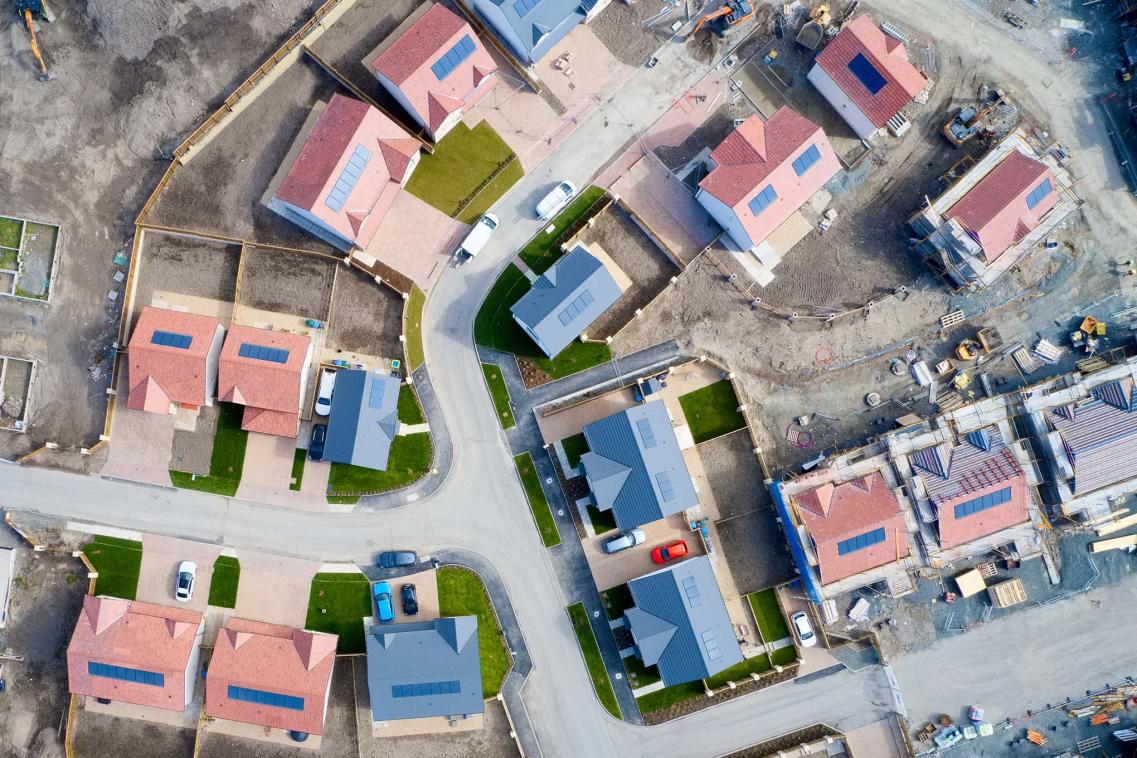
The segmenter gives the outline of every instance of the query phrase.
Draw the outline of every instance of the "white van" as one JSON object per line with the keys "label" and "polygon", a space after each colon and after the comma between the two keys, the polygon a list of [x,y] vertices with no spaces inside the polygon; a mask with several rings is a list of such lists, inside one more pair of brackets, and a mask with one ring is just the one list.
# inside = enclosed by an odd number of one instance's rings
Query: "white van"
{"label": "white van", "polygon": [[491,213],[486,213],[476,222],[463,240],[455,253],[456,261],[460,264],[476,256],[487,243],[499,224],[499,218]]}
{"label": "white van", "polygon": [[330,415],[331,401],[335,380],[335,372],[329,369],[325,369],[321,371],[315,408],[315,414],[322,416]]}
{"label": "white van", "polygon": [[538,203],[536,207],[537,216],[543,221],[549,221],[567,205],[577,193],[577,187],[570,181],[562,181],[542,199]]}

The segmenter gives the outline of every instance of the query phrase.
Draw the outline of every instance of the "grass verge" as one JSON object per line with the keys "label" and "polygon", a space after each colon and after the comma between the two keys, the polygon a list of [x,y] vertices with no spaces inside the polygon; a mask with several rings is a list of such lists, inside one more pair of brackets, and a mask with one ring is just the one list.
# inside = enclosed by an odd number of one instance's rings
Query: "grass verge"
{"label": "grass verge", "polygon": [[579,464],[582,455],[589,451],[588,445],[582,432],[560,441],[571,468],[576,468]]}
{"label": "grass verge", "polygon": [[729,380],[724,379],[695,391],[681,396],[679,401],[695,442],[699,443],[745,427],[745,420],[738,408],[739,401]]}
{"label": "grass verge", "polygon": [[493,364],[482,363],[482,368],[498,417],[498,421],[502,428],[507,430],[516,426],[516,421],[511,408],[509,391],[499,367]]}
{"label": "grass verge", "polygon": [[94,566],[98,574],[95,590],[96,594],[134,600],[136,595],[142,552],[142,542],[100,535],[96,537],[82,549],[84,553]]}
{"label": "grass verge", "polygon": [[569,606],[567,610],[574,628],[583,657],[599,701],[608,712],[617,719],[621,718],[619,705],[586,612],[583,603],[579,602]]}
{"label": "grass verge", "polygon": [[337,650],[341,654],[365,652],[365,632],[362,620],[373,615],[370,593],[370,583],[362,573],[318,573],[313,577],[305,625],[306,629],[339,635]]}
{"label": "grass verge", "polygon": [[426,420],[413,387],[408,384],[403,384],[400,388],[397,411],[400,424],[415,425],[425,423]]}
{"label": "grass verge", "polygon": [[224,496],[234,496],[239,486],[248,437],[248,433],[240,428],[244,406],[227,403],[219,403],[217,426],[210,466],[210,473],[206,476],[196,476],[187,472],[169,471],[173,485],[181,488],[202,491]]}
{"label": "grass verge", "polygon": [[357,502],[359,493],[366,494],[378,493],[406,487],[422,478],[429,470],[432,460],[433,449],[429,431],[396,436],[391,446],[387,470],[381,471],[348,464],[332,463],[330,471],[328,488],[329,502],[333,502],[332,497],[346,497],[355,498],[349,502]]}
{"label": "grass verge", "polygon": [[294,452],[294,456],[291,473],[291,482],[288,488],[293,491],[300,491],[301,488],[307,451],[303,449],[297,448]]}
{"label": "grass verge", "polygon": [[408,373],[413,372],[425,362],[424,345],[422,331],[422,320],[426,297],[424,292],[416,285],[412,287],[405,308],[404,320],[405,342],[405,355]]}
{"label": "grass verge", "polygon": [[764,642],[771,643],[791,636],[784,616],[777,602],[775,592],[772,588],[750,594],[747,598]]}
{"label": "grass verge", "polygon": [[475,573],[461,567],[447,566],[437,570],[439,607],[441,616],[475,615],[478,619],[478,635],[482,675],[483,697],[489,698],[497,695],[512,664],[510,655],[487,592],[481,580]]}
{"label": "grass verge", "polygon": [[208,602],[209,605],[227,608],[235,608],[240,575],[240,565],[237,558],[228,556],[219,556],[214,563]]}
{"label": "grass verge", "polygon": [[601,187],[589,186],[582,191],[566,208],[554,218],[551,224],[552,230],[547,233],[543,230],[519,251],[519,256],[535,273],[540,274],[547,270],[564,253],[556,243],[560,236],[583,216],[588,209],[604,195],[605,191]]}
{"label": "grass verge", "polygon": [[541,487],[540,481],[530,454],[527,452],[514,457],[514,461],[528,500],[537,527],[545,547],[550,548],[560,544],[561,540],[549,503]]}

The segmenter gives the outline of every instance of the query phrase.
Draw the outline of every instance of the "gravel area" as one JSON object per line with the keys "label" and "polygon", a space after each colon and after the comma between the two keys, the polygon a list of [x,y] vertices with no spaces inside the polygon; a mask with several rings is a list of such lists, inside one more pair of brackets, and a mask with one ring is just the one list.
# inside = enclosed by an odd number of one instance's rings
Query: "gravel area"
{"label": "gravel area", "polygon": [[155,292],[164,291],[217,300],[231,302],[235,294],[241,247],[203,240],[179,237],[148,231],[140,254],[143,258],[138,269],[138,284],[131,316],[136,316],[143,306],[150,304]]}
{"label": "gravel area", "polygon": [[289,314],[323,321],[328,319],[331,303],[333,283],[337,267],[342,265],[331,259],[273,249],[251,247],[247,249],[241,273],[241,305],[269,311]]}
{"label": "gravel area", "polygon": [[403,299],[388,287],[376,283],[354,269],[343,268],[337,273],[334,293],[328,317],[329,327],[326,346],[335,349],[390,358],[401,358],[403,354],[399,338],[402,332]]}
{"label": "gravel area", "polygon": [[206,476],[210,473],[211,462],[218,416],[218,405],[200,407],[194,432],[179,429],[174,431],[172,440],[170,465],[173,470]]}

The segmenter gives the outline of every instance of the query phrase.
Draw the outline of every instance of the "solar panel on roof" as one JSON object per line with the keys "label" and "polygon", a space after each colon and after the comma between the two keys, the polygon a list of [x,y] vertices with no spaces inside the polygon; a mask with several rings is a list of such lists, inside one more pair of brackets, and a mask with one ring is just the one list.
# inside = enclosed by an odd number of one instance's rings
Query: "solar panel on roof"
{"label": "solar panel on roof", "polygon": [[696,581],[693,577],[688,576],[683,579],[681,583],[689,606],[692,608],[698,607],[701,603],[701,599],[698,587]]}
{"label": "solar panel on roof", "polygon": [[384,381],[373,381],[369,395],[368,406],[373,409],[381,409],[383,404],[387,383]]}
{"label": "solar panel on roof", "polygon": [[456,680],[423,683],[396,685],[391,686],[392,698],[398,698],[419,697],[435,695],[454,694],[460,694],[460,682]]}
{"label": "solar panel on roof", "polygon": [[879,528],[869,532],[838,542],[838,555],[845,555],[886,541],[886,532],[884,528]]}
{"label": "solar panel on roof", "polygon": [[660,471],[655,477],[660,490],[661,496],[665,502],[671,502],[675,500],[675,492],[671,482],[669,472],[665,471]]}
{"label": "solar panel on roof", "polygon": [[371,152],[361,145],[357,145],[325,201],[326,206],[339,213],[370,159]]}
{"label": "solar panel on roof", "polygon": [[239,356],[254,359],[282,364],[287,363],[289,355],[289,350],[268,347],[251,343],[242,343],[238,352]]}
{"label": "solar panel on roof", "polygon": [[791,162],[797,176],[801,176],[805,174],[807,170],[820,160],[820,152],[816,145],[810,145],[799,157]]}
{"label": "solar panel on roof", "polygon": [[863,54],[858,53],[848,64],[849,69],[869,92],[872,96],[876,94],[888,83],[885,78]]}
{"label": "solar panel on roof", "polygon": [[702,643],[707,654],[708,660],[716,660],[721,657],[721,651],[717,642],[717,637],[714,630],[705,630],[700,635]]}
{"label": "solar panel on roof", "polygon": [[192,342],[192,336],[178,333],[157,330],[152,335],[151,340],[151,344],[166,346],[182,349],[188,349]]}
{"label": "solar panel on roof", "polygon": [[540,4],[541,0],[515,0],[513,7],[518,16],[524,16]]}
{"label": "solar panel on roof", "polygon": [[1053,191],[1053,187],[1048,177],[1027,195],[1026,201],[1028,208],[1033,210],[1039,203]]}
{"label": "solar panel on roof", "polygon": [[648,449],[656,447],[657,442],[649,419],[644,418],[637,421],[636,424],[643,446]]}
{"label": "solar panel on roof", "polygon": [[292,696],[274,692],[229,685],[227,695],[229,699],[292,710],[302,711],[304,707],[304,698]]}
{"label": "solar panel on roof", "polygon": [[160,687],[164,685],[164,674],[150,671],[89,661],[88,666],[89,675]]}
{"label": "solar panel on roof", "polygon": [[777,194],[772,185],[767,185],[749,202],[748,206],[751,212],[756,216],[770,206],[777,198]]}
{"label": "solar panel on roof", "polygon": [[469,35],[465,35],[452,46],[439,60],[432,64],[431,69],[440,82],[451,74],[461,63],[472,55],[475,49],[475,45]]}
{"label": "solar panel on roof", "polygon": [[1011,500],[1012,489],[1008,487],[995,492],[955,505],[953,509],[955,518],[960,519],[1003,504]]}

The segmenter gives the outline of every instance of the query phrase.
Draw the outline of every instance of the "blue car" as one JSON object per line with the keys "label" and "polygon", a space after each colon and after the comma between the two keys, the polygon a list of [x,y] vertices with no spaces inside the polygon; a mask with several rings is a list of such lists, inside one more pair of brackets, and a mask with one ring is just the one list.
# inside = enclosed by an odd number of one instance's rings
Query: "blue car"
{"label": "blue car", "polygon": [[387,582],[379,582],[374,585],[372,590],[377,609],[378,619],[380,623],[391,623],[395,620],[395,616],[391,588]]}

